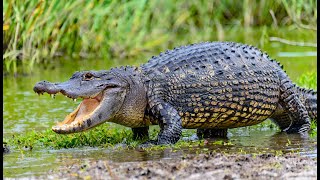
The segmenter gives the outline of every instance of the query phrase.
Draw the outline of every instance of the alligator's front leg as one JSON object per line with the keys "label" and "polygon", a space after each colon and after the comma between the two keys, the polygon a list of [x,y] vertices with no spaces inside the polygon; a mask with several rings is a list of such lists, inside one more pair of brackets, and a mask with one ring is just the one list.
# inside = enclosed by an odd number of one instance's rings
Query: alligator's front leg
{"label": "alligator's front leg", "polygon": [[181,118],[178,113],[176,109],[171,105],[167,103],[163,102],[154,106],[152,109],[153,114],[157,117],[160,128],[160,133],[159,131],[158,137],[155,143],[155,144],[159,145],[164,144],[173,144],[177,142],[180,138],[182,133],[182,123]]}

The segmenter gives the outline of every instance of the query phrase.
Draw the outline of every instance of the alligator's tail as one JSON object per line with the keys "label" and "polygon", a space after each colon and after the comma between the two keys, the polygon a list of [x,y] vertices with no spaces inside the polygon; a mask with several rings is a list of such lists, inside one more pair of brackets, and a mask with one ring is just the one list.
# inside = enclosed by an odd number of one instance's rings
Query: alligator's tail
{"label": "alligator's tail", "polygon": [[310,118],[316,121],[317,117],[317,92],[311,89],[307,89],[303,88],[297,86],[297,91],[300,97],[300,99],[305,106],[307,111]]}

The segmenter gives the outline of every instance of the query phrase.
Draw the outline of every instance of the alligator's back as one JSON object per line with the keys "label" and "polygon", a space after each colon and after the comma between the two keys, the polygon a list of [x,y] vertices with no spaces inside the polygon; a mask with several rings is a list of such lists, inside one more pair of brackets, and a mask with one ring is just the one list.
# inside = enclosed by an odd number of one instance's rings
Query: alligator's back
{"label": "alligator's back", "polygon": [[[148,95],[149,99],[161,99],[166,102],[170,103],[178,112],[182,119],[182,127],[187,128],[231,128],[256,124],[271,116],[278,104],[280,92],[280,84],[279,71],[283,72],[280,66],[274,61],[269,59],[268,55],[254,47],[237,43],[225,42],[210,42],[181,47],[168,51],[150,59],[149,62],[141,66],[144,73],[149,80]],[[155,105],[152,100],[150,104],[151,108]]]}

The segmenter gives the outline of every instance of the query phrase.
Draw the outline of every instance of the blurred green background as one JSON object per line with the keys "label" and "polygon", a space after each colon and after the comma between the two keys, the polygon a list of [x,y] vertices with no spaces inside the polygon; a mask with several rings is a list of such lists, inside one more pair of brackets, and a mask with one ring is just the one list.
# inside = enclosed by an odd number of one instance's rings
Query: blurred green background
{"label": "blurred green background", "polygon": [[[177,46],[204,41],[235,41],[252,44],[261,48],[271,40],[284,40],[294,41],[307,46],[316,46],[317,0],[199,0],[195,1],[175,0],[163,0],[159,1],[137,0],[125,1],[97,0],[91,1],[85,0],[73,1],[55,0],[49,1],[27,0],[23,1],[15,0],[4,0],[3,5],[3,61],[3,69],[5,74],[9,73],[30,72],[34,66],[40,63],[48,63],[58,57],[67,57],[71,59],[102,59],[109,61],[114,59],[119,62],[124,61],[128,64],[133,63],[142,58],[157,54],[161,51]],[[259,30],[254,40],[249,40],[250,32]],[[290,35],[290,40],[285,36],[292,30],[301,35]],[[249,33],[249,34],[236,36],[237,33]],[[274,35],[278,38],[269,38]]]}

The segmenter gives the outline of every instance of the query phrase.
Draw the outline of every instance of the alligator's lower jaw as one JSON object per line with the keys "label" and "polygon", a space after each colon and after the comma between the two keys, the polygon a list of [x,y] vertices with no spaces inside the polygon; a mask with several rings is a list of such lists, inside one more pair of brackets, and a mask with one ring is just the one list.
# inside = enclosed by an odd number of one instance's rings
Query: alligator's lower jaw
{"label": "alligator's lower jaw", "polygon": [[[89,119],[94,113],[97,109],[99,109],[103,94],[103,91],[96,96],[97,97],[91,98],[87,98],[83,99],[83,100],[76,109],[65,117],[64,121],[56,123],[58,124],[52,128],[52,130],[58,133],[68,133],[63,131],[68,131],[70,134],[70,128],[74,128],[83,124],[85,120]],[[80,129],[79,127],[75,129]]]}

